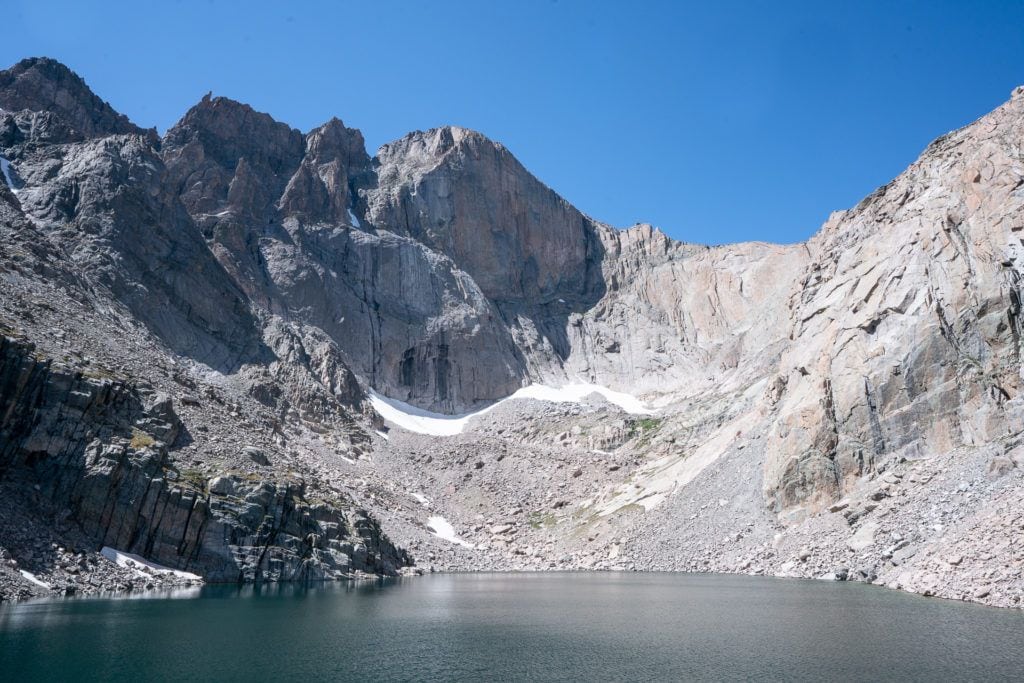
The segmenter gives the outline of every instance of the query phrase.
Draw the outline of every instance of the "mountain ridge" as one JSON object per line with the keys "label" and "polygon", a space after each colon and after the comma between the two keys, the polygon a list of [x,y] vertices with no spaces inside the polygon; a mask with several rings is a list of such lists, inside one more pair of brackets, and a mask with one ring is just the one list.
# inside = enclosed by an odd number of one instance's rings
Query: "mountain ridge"
{"label": "mountain ridge", "polygon": [[[619,230],[588,217],[527,171],[504,146],[468,129],[447,126],[411,133],[368,156],[362,135],[334,118],[304,134],[233,99],[205,96],[159,139],[110,115],[103,101],[76,94],[97,112],[45,104],[59,89],[27,86],[3,71],[0,101],[40,107],[0,113],[0,150],[21,182],[17,195],[0,189],[0,216],[11,251],[0,264],[11,291],[0,300],[0,324],[50,363],[165,393],[191,440],[127,439],[125,423],[99,440],[127,458],[155,457],[164,469],[192,473],[170,486],[229,530],[225,549],[161,551],[159,562],[216,578],[339,576],[369,569],[395,573],[421,556],[443,568],[627,568],[741,571],[803,576],[831,575],[1000,604],[1019,604],[1022,561],[1010,540],[1020,534],[1006,499],[1021,488],[1020,239],[1022,216],[1024,88],[990,114],[931,143],[908,169],[848,210],[835,212],[809,241],[790,245],[756,242],[705,246],[676,241],[647,224]],[[428,410],[456,414],[486,407],[528,385],[593,384],[638,395],[655,408],[652,417],[633,416],[595,398],[568,405],[508,401],[474,419],[464,433],[441,439],[386,426],[367,398],[370,391]],[[18,422],[0,464],[0,483],[52,477],[48,461],[75,463],[95,446],[76,441],[57,454],[31,445],[46,439]],[[451,547],[424,527],[420,496],[473,546]],[[136,532],[118,536],[122,551],[145,555],[157,521],[139,513]],[[304,509],[313,526],[290,527],[264,495],[278,481],[281,510]],[[251,520],[231,502],[240,496],[263,504],[267,518]],[[985,559],[973,539],[1005,539],[1000,560]],[[92,505],[69,508],[80,529],[97,531]],[[124,418],[142,430],[157,418],[136,410]],[[942,556],[967,548],[972,562],[943,563]],[[67,489],[48,487],[51,505],[67,505]],[[7,512],[36,519],[42,513],[28,505]],[[953,471],[967,489],[942,489]],[[260,457],[230,445],[247,439]],[[75,128],[96,120],[93,138]],[[287,529],[283,548],[269,529]]]}

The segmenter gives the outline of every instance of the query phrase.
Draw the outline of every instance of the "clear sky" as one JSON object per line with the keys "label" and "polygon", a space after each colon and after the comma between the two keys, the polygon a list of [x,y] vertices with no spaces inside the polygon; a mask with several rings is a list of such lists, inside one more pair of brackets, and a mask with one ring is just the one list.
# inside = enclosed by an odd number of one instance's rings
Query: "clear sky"
{"label": "clear sky", "polygon": [[907,166],[932,139],[997,107],[1024,78],[1024,2],[993,0],[970,2],[685,2],[537,0],[302,2],[160,2],[4,0],[0,61],[5,66],[27,56],[49,55],[70,65],[102,96],[138,124],[165,130],[207,91],[244,101],[304,131],[335,115],[364,132],[370,150],[409,131],[451,123],[475,129],[504,144],[536,175],[586,213],[617,226],[650,221],[678,239],[711,244],[744,240],[791,242],[808,238],[832,210],[849,207]]}

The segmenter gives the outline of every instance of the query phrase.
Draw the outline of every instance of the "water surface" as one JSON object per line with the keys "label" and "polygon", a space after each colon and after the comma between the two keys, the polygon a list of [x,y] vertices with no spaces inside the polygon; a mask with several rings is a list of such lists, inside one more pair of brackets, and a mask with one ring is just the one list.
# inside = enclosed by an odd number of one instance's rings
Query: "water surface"
{"label": "water surface", "polygon": [[1024,613],[925,598],[858,584],[715,575],[619,573],[551,573],[547,574],[454,574],[350,585],[254,588],[207,587],[193,599],[119,599],[50,601],[0,607],[0,678],[7,680],[348,680],[371,681],[452,680],[470,681],[781,680],[809,681],[838,680],[1020,680],[1024,674]]}

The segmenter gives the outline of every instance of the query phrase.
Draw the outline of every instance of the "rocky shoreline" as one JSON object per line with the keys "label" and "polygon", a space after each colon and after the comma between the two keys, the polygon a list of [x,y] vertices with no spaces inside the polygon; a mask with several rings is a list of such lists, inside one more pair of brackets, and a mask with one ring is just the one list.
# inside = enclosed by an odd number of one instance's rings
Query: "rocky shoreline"
{"label": "rocky shoreline", "polygon": [[[141,569],[118,572],[109,567],[94,567],[104,578],[83,580],[80,576],[67,576],[65,581],[50,583],[47,588],[20,574],[14,575],[0,567],[0,605],[45,600],[87,598],[118,599],[150,599],[199,597],[203,586],[258,586],[272,585],[316,586],[332,583],[377,581],[398,578],[407,578],[437,573],[458,574],[524,572],[560,572],[564,573],[609,572],[740,575],[782,579],[834,581],[854,581],[882,589],[913,593],[922,597],[961,602],[969,602],[1000,609],[1024,609],[1020,600],[986,600],[991,591],[953,591],[926,587],[916,588],[879,582],[866,577],[833,572],[814,577],[791,572],[767,573],[758,568],[737,569],[732,571],[725,569],[698,571],[614,567],[598,569],[577,567],[536,569],[455,569],[424,571],[416,567],[403,568],[395,577],[357,572],[350,577],[304,581],[237,583],[214,583],[176,578],[168,579],[156,574],[148,573]],[[6,569],[17,568],[16,564],[5,561]],[[87,561],[91,564],[99,562],[90,556]]]}

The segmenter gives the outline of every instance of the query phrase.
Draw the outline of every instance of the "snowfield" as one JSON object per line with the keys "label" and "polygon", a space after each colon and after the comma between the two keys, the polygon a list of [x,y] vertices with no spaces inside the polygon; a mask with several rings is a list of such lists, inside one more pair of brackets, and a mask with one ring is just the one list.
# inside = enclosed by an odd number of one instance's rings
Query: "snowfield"
{"label": "snowfield", "polygon": [[41,580],[34,574],[26,570],[19,570],[21,576],[30,582],[36,585],[46,589],[51,589],[51,585]]}
{"label": "snowfield", "polygon": [[444,540],[473,549],[475,549],[474,545],[458,537],[453,526],[444,518],[439,516],[433,516],[428,519],[427,525],[431,530],[434,535]]}
{"label": "snowfield", "polygon": [[170,574],[180,578],[201,581],[201,577],[193,573],[177,570],[151,562],[138,555],[119,551],[105,545],[100,551],[101,555],[119,566],[132,568],[142,575],[154,574]]}
{"label": "snowfield", "polygon": [[509,400],[529,398],[557,403],[566,402],[581,402],[585,397],[595,393],[600,394],[609,402],[616,405],[631,414],[653,414],[652,410],[648,409],[643,402],[631,394],[615,391],[599,385],[584,383],[574,383],[558,387],[550,387],[545,385],[535,384],[521,389],[505,400]]}
{"label": "snowfield", "polygon": [[631,414],[649,414],[653,412],[634,396],[598,385],[583,383],[575,383],[557,387],[536,384],[525,387],[487,407],[478,411],[454,416],[431,412],[394,399],[383,396],[372,390],[369,392],[372,406],[385,420],[400,428],[416,433],[438,436],[452,436],[462,433],[471,419],[488,412],[507,401],[529,399],[559,403],[566,402],[580,402],[589,395],[596,393]]}
{"label": "snowfield", "polygon": [[375,411],[387,421],[403,429],[416,433],[440,436],[451,436],[461,433],[469,419],[483,412],[472,413],[460,416],[449,416],[424,410],[398,400],[385,397],[371,390],[370,395],[371,403]]}
{"label": "snowfield", "polygon": [[19,190],[15,189],[13,179],[10,172],[10,161],[3,157],[0,157],[0,171],[3,175],[7,185],[13,194],[18,194]]}

